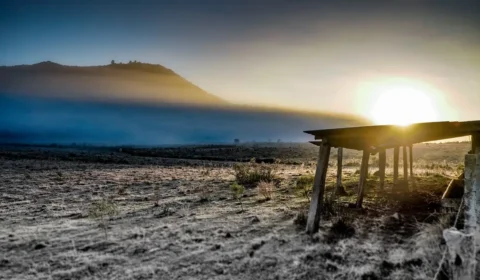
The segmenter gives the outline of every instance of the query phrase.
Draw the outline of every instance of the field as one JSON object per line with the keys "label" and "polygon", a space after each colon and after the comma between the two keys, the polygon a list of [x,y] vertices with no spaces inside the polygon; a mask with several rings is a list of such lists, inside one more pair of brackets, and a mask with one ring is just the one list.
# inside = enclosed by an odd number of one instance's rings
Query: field
{"label": "field", "polygon": [[[344,152],[344,185],[347,193],[325,207],[319,233],[311,236],[304,233],[305,214],[308,209],[309,184],[299,184],[312,179],[318,147],[308,144],[251,144],[233,146],[207,146],[146,149],[130,148],[0,146],[0,279],[433,279],[443,252],[442,231],[454,223],[456,212],[441,208],[440,198],[448,182],[462,173],[464,155],[469,151],[469,143],[421,144],[414,146],[415,193],[392,193],[392,155],[387,153],[387,181],[385,193],[378,193],[377,184],[378,155],[371,157],[367,191],[363,209],[355,209],[348,205],[356,199],[355,193],[361,154],[354,151]],[[261,187],[247,186],[243,192],[232,190],[239,167],[273,171],[272,180]],[[326,197],[331,197],[336,175],[336,150],[332,149]],[[439,279],[448,279],[448,267],[444,266]]]}

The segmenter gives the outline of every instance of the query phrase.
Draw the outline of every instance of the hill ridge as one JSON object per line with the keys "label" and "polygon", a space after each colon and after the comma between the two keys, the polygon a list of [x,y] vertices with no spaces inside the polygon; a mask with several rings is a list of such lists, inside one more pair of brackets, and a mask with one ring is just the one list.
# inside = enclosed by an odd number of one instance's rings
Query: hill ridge
{"label": "hill ridge", "polygon": [[26,65],[0,66],[0,92],[51,96],[60,97],[91,97],[111,99],[137,99],[152,102],[185,103],[214,105],[229,104],[221,98],[209,93],[186,79],[172,70],[162,65],[132,61],[128,63],[111,63],[106,65],[84,66],[64,65],[50,61],[44,61],[34,64]]}

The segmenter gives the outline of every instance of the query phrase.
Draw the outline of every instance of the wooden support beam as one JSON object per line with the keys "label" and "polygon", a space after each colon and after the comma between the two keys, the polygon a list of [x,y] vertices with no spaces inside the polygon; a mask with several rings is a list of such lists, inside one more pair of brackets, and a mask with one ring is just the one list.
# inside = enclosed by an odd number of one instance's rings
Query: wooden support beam
{"label": "wooden support beam", "polygon": [[334,200],[335,196],[339,195],[343,195],[347,194],[342,183],[342,177],[343,157],[343,148],[339,146],[337,153],[337,169],[336,186],[335,191],[334,191],[332,196],[332,200]]}
{"label": "wooden support beam", "polygon": [[[477,231],[476,192],[479,187],[478,181],[480,177],[477,171],[480,167],[479,160],[480,154],[467,154],[465,157],[465,172],[464,174],[465,190],[463,198],[464,204],[464,231],[460,231],[455,228],[445,229],[443,235],[448,251],[447,258],[451,272],[451,279],[467,280],[468,279],[478,279],[475,277],[476,267],[476,240],[475,235]],[[475,150],[480,151],[477,147]]]}
{"label": "wooden support beam", "polygon": [[398,147],[394,147],[394,162],[393,179],[393,183],[396,184],[398,183],[398,177],[399,159],[399,147],[397,146]]}
{"label": "wooden support beam", "polygon": [[360,175],[360,179],[358,191],[358,195],[356,205],[357,208],[361,208],[362,206],[364,193],[366,185],[366,181],[368,174],[368,164],[369,160],[370,152],[369,150],[364,150],[363,153],[361,167]]}
{"label": "wooden support beam", "polygon": [[380,190],[383,191],[384,189],[385,178],[386,160],[386,151],[384,150],[379,152],[379,172],[380,186]]}
{"label": "wooden support beam", "polygon": [[314,181],[312,197],[309,210],[306,229],[307,233],[312,234],[318,232],[319,226],[321,211],[325,189],[325,183],[328,164],[331,146],[324,142],[320,147],[319,156],[317,164],[315,176]]}
{"label": "wooden support beam", "polygon": [[478,171],[480,168],[480,155],[478,154],[473,155],[468,153],[465,157],[464,189],[464,195],[462,199],[464,200],[464,216],[465,220],[464,225],[465,232],[468,234],[476,232],[477,222],[476,212],[477,192],[478,185],[480,185],[477,180],[480,179],[480,175]]}
{"label": "wooden support beam", "polygon": [[407,147],[409,147],[409,155],[410,171],[410,180],[412,184],[412,189],[415,186],[413,170],[413,145],[411,144]]}
{"label": "wooden support beam", "polygon": [[402,149],[403,154],[402,158],[403,162],[403,167],[404,171],[403,178],[405,182],[408,182],[408,159],[407,150],[406,146],[403,146]]}
{"label": "wooden support beam", "polygon": [[476,133],[471,135],[471,152],[472,154],[479,153],[480,151],[478,148],[480,147],[480,133]]}

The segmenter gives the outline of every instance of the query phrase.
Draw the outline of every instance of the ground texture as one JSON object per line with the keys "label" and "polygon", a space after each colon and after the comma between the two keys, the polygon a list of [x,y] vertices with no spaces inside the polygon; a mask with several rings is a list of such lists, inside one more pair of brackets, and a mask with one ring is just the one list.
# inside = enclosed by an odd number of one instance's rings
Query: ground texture
{"label": "ground texture", "polygon": [[[429,161],[427,156],[416,159],[416,165],[421,172],[417,179],[418,192],[414,194],[394,194],[390,192],[391,182],[388,178],[385,193],[378,194],[373,166],[364,209],[359,210],[348,207],[354,198],[359,160],[356,153],[346,157],[345,186],[349,195],[341,197],[325,214],[319,234],[305,235],[302,215],[308,207],[308,199],[294,186],[299,176],[312,175],[314,168],[308,156],[303,163],[275,165],[277,181],[273,197],[267,201],[255,188],[248,189],[240,200],[233,198],[230,186],[236,180],[231,162],[170,159],[150,155],[133,155],[122,151],[102,150],[3,147],[0,151],[0,279],[431,279],[436,272],[443,249],[441,231],[452,224],[456,213],[442,213],[439,198],[450,178],[455,176],[460,157],[444,155],[444,161]],[[332,190],[335,168],[331,168],[327,181]],[[448,272],[445,267],[440,279],[446,279]]]}

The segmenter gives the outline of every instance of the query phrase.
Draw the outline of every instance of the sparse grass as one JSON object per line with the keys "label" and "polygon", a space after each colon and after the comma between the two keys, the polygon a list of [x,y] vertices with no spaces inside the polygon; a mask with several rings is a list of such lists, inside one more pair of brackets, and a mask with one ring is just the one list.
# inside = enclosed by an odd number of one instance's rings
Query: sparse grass
{"label": "sparse grass", "polygon": [[233,166],[235,174],[235,178],[238,183],[246,187],[251,188],[257,186],[261,181],[268,182],[273,182],[276,178],[275,174],[276,172],[276,164],[266,164],[262,163],[260,164],[255,162],[255,159],[253,159],[248,163],[244,163],[236,164]]}
{"label": "sparse grass", "polygon": [[306,210],[299,210],[295,216],[293,223],[299,227],[305,227],[307,223],[308,214],[307,214]]}
{"label": "sparse grass", "polygon": [[302,196],[308,200],[308,202],[310,202],[310,198],[313,185],[314,181],[314,175],[304,175],[300,177],[296,181],[295,185],[295,189],[300,190]]}
{"label": "sparse grass", "polygon": [[120,186],[117,189],[117,194],[120,195],[127,195],[127,187],[124,185]]}
{"label": "sparse grass", "polygon": [[208,185],[201,185],[197,187],[197,190],[199,194],[200,202],[207,202],[210,200],[212,193],[212,188]]}
{"label": "sparse grass", "polygon": [[333,243],[338,241],[342,239],[349,238],[354,236],[356,231],[354,226],[353,225],[353,221],[351,218],[345,217],[338,217],[334,222],[328,232],[326,237],[326,241],[330,243]]}
{"label": "sparse grass", "polygon": [[104,229],[105,239],[107,239],[107,233],[108,223],[106,218],[114,216],[118,213],[117,205],[112,200],[108,199],[104,199],[92,202],[89,209],[89,218],[94,219],[98,221],[100,227]]}
{"label": "sparse grass", "polygon": [[236,182],[234,182],[230,187],[231,190],[233,195],[233,198],[239,201],[241,206],[242,212],[244,211],[243,207],[242,198],[245,190],[244,186],[239,184]]}
{"label": "sparse grass", "polygon": [[267,200],[269,200],[273,198],[275,189],[275,186],[273,182],[266,182],[262,181],[258,184],[257,188],[258,192],[259,195],[264,197]]}

